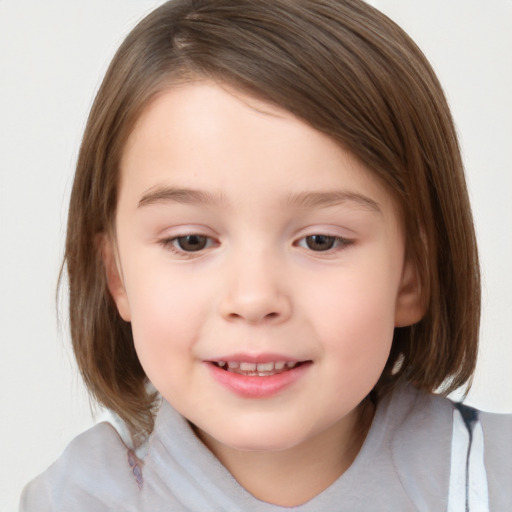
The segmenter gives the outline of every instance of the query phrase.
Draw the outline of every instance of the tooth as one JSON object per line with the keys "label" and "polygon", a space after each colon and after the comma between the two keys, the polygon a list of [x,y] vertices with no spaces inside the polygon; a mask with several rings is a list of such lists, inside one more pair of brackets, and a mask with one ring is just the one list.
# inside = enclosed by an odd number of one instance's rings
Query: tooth
{"label": "tooth", "polygon": [[217,365],[220,367],[222,367],[226,366],[226,362],[224,361],[217,361]]}
{"label": "tooth", "polygon": [[232,369],[236,369],[239,368],[240,364],[237,362],[230,361],[226,364],[228,364],[228,368]]}
{"label": "tooth", "polygon": [[274,364],[273,362],[270,362],[266,363],[261,363],[257,364],[257,371],[260,372],[268,372],[273,370],[274,368]]}
{"label": "tooth", "polygon": [[282,370],[284,368],[285,364],[285,362],[281,361],[277,362],[276,361],[274,365],[276,370]]}
{"label": "tooth", "polygon": [[292,368],[297,364],[294,362],[287,362],[286,365],[288,368]]}
{"label": "tooth", "polygon": [[241,362],[239,366],[241,371],[255,371],[257,366],[255,363]]}

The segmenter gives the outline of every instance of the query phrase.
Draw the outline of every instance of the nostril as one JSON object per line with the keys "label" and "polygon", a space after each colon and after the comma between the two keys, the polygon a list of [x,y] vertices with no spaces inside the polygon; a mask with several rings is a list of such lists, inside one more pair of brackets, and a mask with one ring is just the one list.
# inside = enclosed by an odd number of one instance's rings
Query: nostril
{"label": "nostril", "polygon": [[222,317],[229,321],[244,321],[253,324],[261,322],[266,323],[277,323],[285,320],[289,317],[291,310],[291,305],[286,297],[279,294],[261,293],[233,293],[227,294],[221,301],[219,305],[219,311]]}
{"label": "nostril", "polygon": [[257,312],[250,312],[250,311],[245,314],[241,314],[236,312],[229,313],[229,318],[233,320],[237,320],[244,319],[250,322],[271,321],[278,319],[281,315],[277,312],[272,312],[265,314],[260,314]]}

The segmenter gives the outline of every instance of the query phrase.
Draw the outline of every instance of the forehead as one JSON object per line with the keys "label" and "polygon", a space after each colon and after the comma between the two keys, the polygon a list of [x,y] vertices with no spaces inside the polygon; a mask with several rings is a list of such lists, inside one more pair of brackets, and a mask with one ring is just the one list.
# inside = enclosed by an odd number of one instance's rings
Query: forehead
{"label": "forehead", "polygon": [[264,189],[269,199],[295,198],[306,192],[323,193],[332,190],[342,190],[354,196],[365,196],[378,206],[391,207],[391,198],[380,183],[358,159],[326,135],[281,108],[246,95],[236,90],[206,81],[200,81],[174,86],[161,93],[145,108],[127,142],[121,160],[121,195],[130,195],[132,202],[139,202],[152,191],[165,188],[186,189],[200,189],[226,202],[239,201],[250,202],[252,192]]}

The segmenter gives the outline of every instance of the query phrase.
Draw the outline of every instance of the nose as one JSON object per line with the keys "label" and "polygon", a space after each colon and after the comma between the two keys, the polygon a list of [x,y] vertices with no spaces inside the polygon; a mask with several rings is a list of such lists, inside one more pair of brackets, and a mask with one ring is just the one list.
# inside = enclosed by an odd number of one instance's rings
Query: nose
{"label": "nose", "polygon": [[286,283],[286,279],[280,265],[273,259],[261,254],[259,256],[253,253],[249,256],[240,258],[240,260],[229,265],[227,278],[224,280],[222,296],[220,302],[220,313],[223,318],[231,322],[235,321],[244,322],[252,324],[267,323],[277,324],[286,321],[291,315],[292,305]]}

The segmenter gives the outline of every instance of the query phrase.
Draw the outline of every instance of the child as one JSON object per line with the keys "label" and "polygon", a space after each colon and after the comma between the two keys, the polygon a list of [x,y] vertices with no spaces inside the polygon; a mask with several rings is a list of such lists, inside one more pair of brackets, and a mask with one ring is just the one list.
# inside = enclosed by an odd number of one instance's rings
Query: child
{"label": "child", "polygon": [[442,397],[470,383],[476,360],[480,299],[476,243],[459,150],[449,110],[435,75],[414,43],[390,19],[358,0],[176,0],[159,7],[133,30],[116,54],[93,105],[80,151],[70,205],[66,250],[72,338],[80,370],[94,398],[121,418],[118,428],[103,422],[74,440],[58,461],[26,487],[21,510],[226,511],[299,511],[508,510],[512,503],[512,417],[483,414]]}

